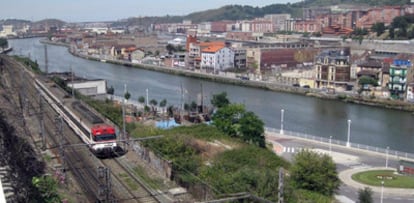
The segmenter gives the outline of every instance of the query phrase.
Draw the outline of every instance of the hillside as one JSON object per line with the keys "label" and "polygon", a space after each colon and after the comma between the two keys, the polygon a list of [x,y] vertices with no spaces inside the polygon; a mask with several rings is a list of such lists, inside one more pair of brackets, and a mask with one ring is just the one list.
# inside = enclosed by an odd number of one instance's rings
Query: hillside
{"label": "hillside", "polygon": [[55,19],[43,19],[45,20],[35,21],[37,22],[32,22],[32,26],[46,25],[51,26],[57,27],[61,27],[67,23],[61,20]]}
{"label": "hillside", "polygon": [[292,17],[301,17],[303,8],[316,7],[323,7],[337,5],[354,5],[372,6],[395,5],[401,5],[408,4],[410,0],[304,0],[303,2],[282,4],[274,4],[262,7],[257,7],[237,5],[228,5],[220,8],[197,12],[194,12],[184,16],[169,16],[169,15],[161,17],[140,17],[130,18],[123,21],[115,22],[115,25],[148,25],[156,23],[178,23],[185,19],[190,20],[195,23],[206,21],[234,20],[251,19],[261,17],[267,14],[273,14],[288,13],[292,15]]}

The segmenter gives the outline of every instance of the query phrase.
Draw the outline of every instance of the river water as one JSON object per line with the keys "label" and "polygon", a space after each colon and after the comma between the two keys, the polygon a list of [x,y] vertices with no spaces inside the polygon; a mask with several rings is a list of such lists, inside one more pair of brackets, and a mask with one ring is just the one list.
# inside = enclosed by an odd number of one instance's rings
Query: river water
{"label": "river water", "polygon": [[[281,118],[281,109],[284,109],[284,129],[324,137],[330,137],[346,141],[347,137],[347,120],[351,119],[351,142],[380,147],[390,147],[390,149],[414,153],[413,145],[414,141],[414,117],[411,113],[368,106],[344,103],[339,101],[326,100],[298,95],[268,91],[259,89],[217,83],[145,70],[77,58],[68,53],[67,48],[57,46],[47,45],[49,72],[55,72],[70,71],[71,67],[76,75],[92,79],[106,79],[109,86],[113,86],[115,90],[115,95],[123,96],[124,84],[126,84],[133,100],[137,100],[138,96],[145,96],[148,88],[149,100],[154,99],[158,101],[165,98],[169,105],[181,106],[181,83],[184,90],[184,102],[189,103],[196,100],[202,86],[205,101],[210,102],[211,95],[226,91],[232,103],[244,103],[247,110],[255,112],[265,123],[267,127],[280,128]],[[38,37],[29,39],[23,39],[9,40],[9,44],[14,48],[12,54],[28,56],[39,63],[43,71],[45,62],[44,45],[40,43]]]}

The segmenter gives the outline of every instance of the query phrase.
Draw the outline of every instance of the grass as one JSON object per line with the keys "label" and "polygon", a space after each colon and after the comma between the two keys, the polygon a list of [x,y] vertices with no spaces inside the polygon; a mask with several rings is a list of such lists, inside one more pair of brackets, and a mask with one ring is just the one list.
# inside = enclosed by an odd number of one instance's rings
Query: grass
{"label": "grass", "polygon": [[[397,188],[414,188],[414,177],[412,176],[407,176],[398,174],[394,174],[394,171],[390,170],[375,170],[373,171],[368,171],[357,173],[353,175],[352,174],[352,179],[358,182],[369,185],[374,186],[381,186],[381,181],[384,181],[384,186],[386,187]],[[382,180],[381,177],[385,177]]]}
{"label": "grass", "polygon": [[44,159],[48,164],[52,159],[52,157],[48,154],[44,154],[43,159],[44,157]]}
{"label": "grass", "polygon": [[126,183],[130,189],[135,191],[136,190],[140,187],[130,178],[128,177],[124,178],[123,178]]}
{"label": "grass", "polygon": [[164,182],[162,179],[154,178],[149,177],[145,171],[145,169],[140,166],[137,166],[133,168],[135,174],[137,175],[152,188],[155,189],[163,189],[164,187]]}

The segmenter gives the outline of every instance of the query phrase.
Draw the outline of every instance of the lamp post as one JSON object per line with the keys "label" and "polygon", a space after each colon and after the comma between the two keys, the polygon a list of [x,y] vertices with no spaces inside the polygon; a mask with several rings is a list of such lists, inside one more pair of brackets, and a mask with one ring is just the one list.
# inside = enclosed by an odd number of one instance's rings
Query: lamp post
{"label": "lamp post", "polygon": [[389,150],[389,146],[387,146],[386,151],[386,157],[385,168],[388,168],[388,158]]}
{"label": "lamp post", "polygon": [[347,123],[348,123],[347,138],[346,147],[350,147],[351,146],[350,141],[350,132],[351,124],[351,120],[348,120]]}
{"label": "lamp post", "polygon": [[146,90],[146,106],[148,106],[148,101],[149,103],[148,98],[148,87]]}
{"label": "lamp post", "polygon": [[280,134],[284,134],[283,126],[284,122],[284,109],[281,109],[281,121]]}
{"label": "lamp post", "polygon": [[124,84],[124,95],[122,109],[123,126],[123,139],[126,139],[126,131],[125,116],[125,106],[126,100],[125,95],[127,92],[127,86],[128,85]]}
{"label": "lamp post", "polygon": [[384,181],[381,181],[381,190],[380,203],[383,203],[383,195],[384,185]]}

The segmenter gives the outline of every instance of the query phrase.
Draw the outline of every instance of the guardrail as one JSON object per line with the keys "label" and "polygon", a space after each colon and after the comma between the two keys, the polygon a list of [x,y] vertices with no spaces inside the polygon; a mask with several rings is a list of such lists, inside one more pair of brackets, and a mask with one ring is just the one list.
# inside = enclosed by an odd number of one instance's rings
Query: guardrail
{"label": "guardrail", "polygon": [[[413,153],[403,152],[386,148],[376,147],[363,144],[354,143],[350,143],[350,148],[369,151],[383,154],[387,154],[390,156],[394,156],[398,158],[413,159],[414,161],[414,155]],[[323,137],[306,134],[298,132],[283,130],[283,135],[285,136],[289,136],[296,137],[329,144],[329,143],[339,145],[346,147],[347,142],[340,140]],[[280,134],[280,129],[265,127],[265,131],[267,132]]]}

